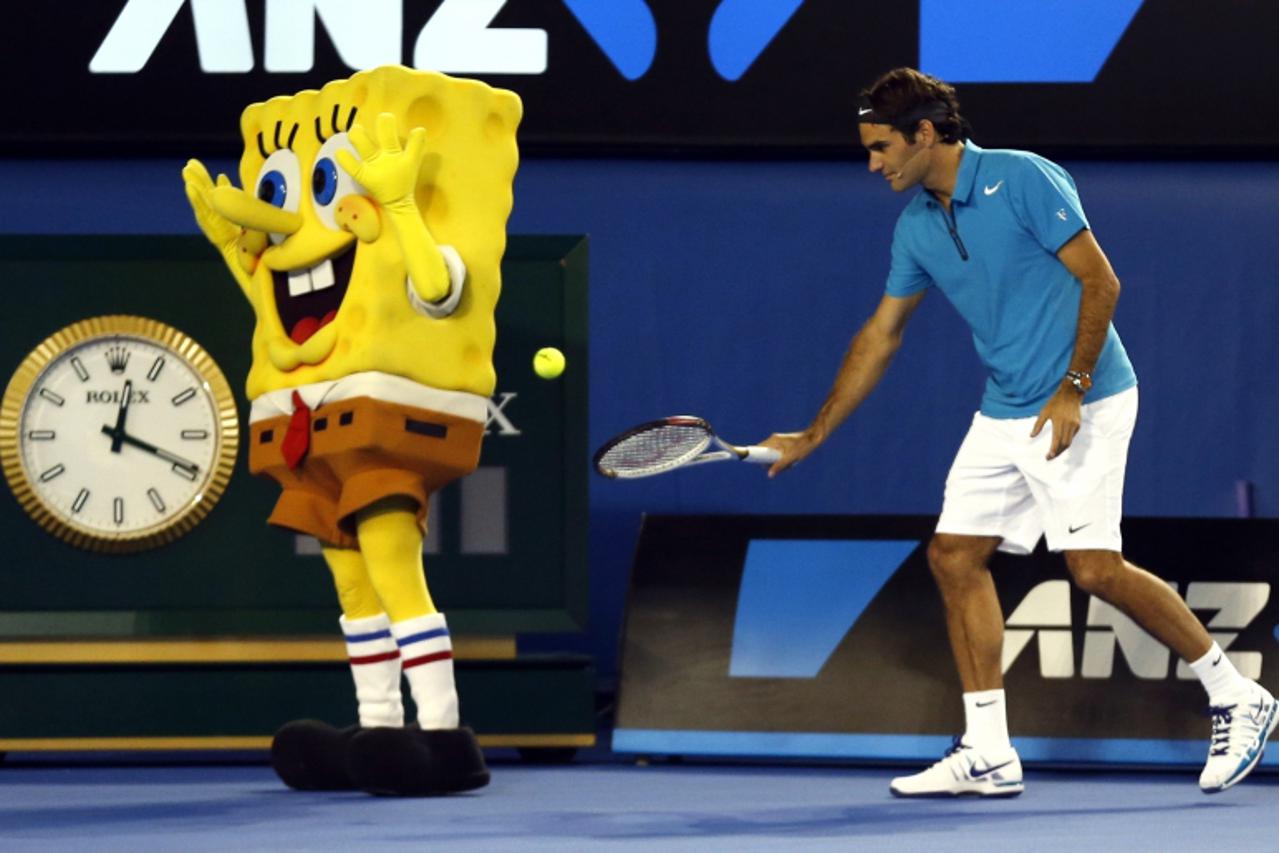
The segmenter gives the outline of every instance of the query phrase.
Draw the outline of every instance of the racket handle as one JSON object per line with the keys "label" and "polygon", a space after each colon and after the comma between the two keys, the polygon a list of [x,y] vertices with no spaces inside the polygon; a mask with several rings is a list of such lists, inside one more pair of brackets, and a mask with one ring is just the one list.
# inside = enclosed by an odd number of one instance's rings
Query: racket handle
{"label": "racket handle", "polygon": [[770,465],[777,461],[780,457],[780,451],[773,448],[758,446],[747,446],[739,448],[743,455],[740,457],[743,461],[758,464]]}

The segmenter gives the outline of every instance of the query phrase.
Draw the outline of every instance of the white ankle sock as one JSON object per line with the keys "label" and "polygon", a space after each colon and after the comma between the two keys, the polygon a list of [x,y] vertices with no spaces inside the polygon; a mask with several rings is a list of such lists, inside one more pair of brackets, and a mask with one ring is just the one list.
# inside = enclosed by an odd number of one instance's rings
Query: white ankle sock
{"label": "white ankle sock", "polygon": [[1243,677],[1215,641],[1208,652],[1198,660],[1189,663],[1190,667],[1202,683],[1208,694],[1210,705],[1227,704],[1227,700],[1235,694],[1246,691],[1251,682]]}
{"label": "white ankle sock", "polygon": [[965,711],[966,729],[963,738],[964,742],[980,751],[1006,749],[1011,747],[1007,726],[1005,696],[1003,689],[963,693]]}
{"label": "white ankle sock", "polygon": [[351,620],[341,617],[339,621],[345,640],[357,697],[359,721],[362,728],[403,727],[400,654],[390,630],[390,621],[384,613],[373,617]]}
{"label": "white ankle sock", "polygon": [[408,681],[413,699],[418,709],[417,721],[423,730],[456,729],[459,724],[458,700],[454,678],[451,640],[443,613],[435,613],[392,624],[391,628],[400,649],[404,674]]}

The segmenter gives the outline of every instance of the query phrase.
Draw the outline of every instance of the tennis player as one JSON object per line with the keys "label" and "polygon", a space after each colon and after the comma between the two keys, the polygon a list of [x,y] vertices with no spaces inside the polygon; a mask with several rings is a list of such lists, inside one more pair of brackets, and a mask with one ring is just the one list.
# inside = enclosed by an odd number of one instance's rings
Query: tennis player
{"label": "tennis player", "polygon": [[1123,559],[1120,526],[1126,455],[1138,408],[1137,378],[1111,320],[1121,286],[1086,220],[1073,179],[1062,167],[1030,152],[983,149],[971,141],[952,86],[911,68],[889,71],[862,94],[857,121],[871,172],[881,175],[897,193],[919,187],[896,224],[887,289],[877,309],[853,339],[830,392],[811,424],[803,432],[774,434],[762,443],[782,452],[768,473],[773,477],[811,454],[861,404],[886,371],[912,314],[930,288],[940,289],[971,327],[978,354],[989,372],[983,400],[948,474],[940,519],[927,555],[943,599],[948,631],[963,690],[966,729],[941,760],[919,773],[891,780],[891,792],[902,797],[952,795],[1013,796],[1023,792],[1022,766],[1009,738],[1001,668],[1003,618],[987,562],[995,551],[1028,554],[1044,535],[1051,551],[1062,552],[1076,585],[1113,605],[1189,662],[1208,693],[1212,719],[1211,747],[1199,784],[1208,794],[1230,788],[1253,770],[1276,723],[1276,701],[1263,687],[1241,675],[1179,596],[1164,581]]}

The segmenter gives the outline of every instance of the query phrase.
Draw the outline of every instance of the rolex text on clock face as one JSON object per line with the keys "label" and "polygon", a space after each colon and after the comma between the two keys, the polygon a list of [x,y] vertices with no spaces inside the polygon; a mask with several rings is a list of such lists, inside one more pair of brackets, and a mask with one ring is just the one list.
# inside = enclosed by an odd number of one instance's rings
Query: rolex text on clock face
{"label": "rolex text on clock face", "polygon": [[17,428],[22,460],[31,487],[52,512],[73,525],[98,533],[125,535],[141,533],[169,522],[202,500],[219,457],[219,407],[205,379],[180,355],[145,338],[115,335],[85,341],[59,354],[39,375],[26,399]]}

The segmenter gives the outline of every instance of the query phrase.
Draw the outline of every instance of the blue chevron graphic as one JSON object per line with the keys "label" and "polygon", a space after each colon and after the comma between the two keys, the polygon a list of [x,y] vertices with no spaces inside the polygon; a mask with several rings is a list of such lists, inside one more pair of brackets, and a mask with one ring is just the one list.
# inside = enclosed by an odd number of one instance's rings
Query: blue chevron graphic
{"label": "blue chevron graphic", "polygon": [[724,0],[713,14],[708,37],[708,45],[712,64],[719,75],[729,82],[738,80],[753,64],[803,4],[804,0]]}
{"label": "blue chevron graphic", "polygon": [[652,12],[644,0],[563,0],[565,5],[621,74],[629,80],[637,80],[649,70],[655,56],[657,44],[657,28]]}
{"label": "blue chevron graphic", "polygon": [[920,543],[913,540],[750,540],[745,560],[732,639],[730,677],[813,678],[879,591]]}
{"label": "blue chevron graphic", "polygon": [[920,0],[920,69],[950,82],[1040,82],[1044,83],[1093,82],[1145,0],[962,0]]}

